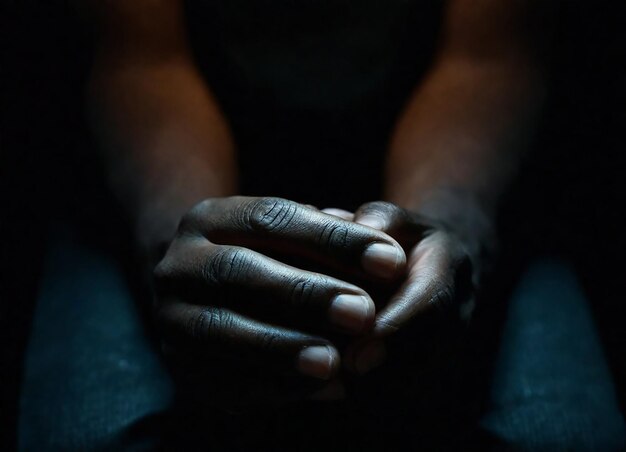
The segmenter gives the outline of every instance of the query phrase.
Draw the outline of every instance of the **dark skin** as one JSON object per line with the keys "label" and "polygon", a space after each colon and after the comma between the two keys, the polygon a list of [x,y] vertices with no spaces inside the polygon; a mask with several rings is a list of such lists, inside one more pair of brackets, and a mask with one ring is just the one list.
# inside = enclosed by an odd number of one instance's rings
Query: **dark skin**
{"label": "dark skin", "polygon": [[227,123],[208,87],[197,72],[187,44],[180,2],[170,0],[92,1],[92,13],[101,37],[90,86],[94,126],[109,164],[112,185],[133,216],[137,242],[155,271],[155,318],[160,329],[166,354],[185,375],[203,378],[208,374],[238,394],[221,393],[221,403],[227,408],[264,399],[334,398],[343,396],[342,373],[364,374],[384,361],[388,338],[417,326],[422,318],[436,323],[434,312],[468,319],[473,307],[473,294],[494,244],[493,224],[499,198],[513,174],[542,97],[542,81],[527,32],[534,1],[452,0],[448,3],[439,54],[424,81],[417,87],[396,125],[387,154],[385,201],[367,203],[353,213],[335,209],[322,210],[278,198],[250,198],[237,196],[236,153]]}

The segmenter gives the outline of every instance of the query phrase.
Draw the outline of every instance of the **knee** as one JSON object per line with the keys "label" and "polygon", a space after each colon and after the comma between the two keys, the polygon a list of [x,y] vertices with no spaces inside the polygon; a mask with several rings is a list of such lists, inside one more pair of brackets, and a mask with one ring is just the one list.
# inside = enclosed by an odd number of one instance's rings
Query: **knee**
{"label": "knee", "polygon": [[626,445],[626,434],[623,417],[619,411],[608,412],[602,407],[592,406],[593,404],[582,404],[577,400],[572,400],[568,403],[553,401],[538,398],[534,400],[527,400],[522,404],[490,413],[482,420],[482,427],[495,442],[507,450],[569,450],[573,451],[622,450]]}
{"label": "knee", "polygon": [[481,424],[490,436],[514,449],[545,450],[621,450],[626,444],[624,420],[618,406],[610,371],[603,357],[603,350],[587,302],[574,274],[567,265],[556,261],[544,261],[533,265],[522,279],[509,305],[508,317],[503,333],[500,354],[495,369],[489,411]]}
{"label": "knee", "polygon": [[83,407],[82,413],[78,413],[77,416],[57,413],[52,419],[42,411],[39,415],[22,416],[19,435],[19,450],[37,450],[41,451],[52,450],[154,450],[159,443],[167,425],[167,413],[163,411],[146,412],[142,414],[136,413],[132,416],[125,416],[122,412],[118,415],[106,416]]}

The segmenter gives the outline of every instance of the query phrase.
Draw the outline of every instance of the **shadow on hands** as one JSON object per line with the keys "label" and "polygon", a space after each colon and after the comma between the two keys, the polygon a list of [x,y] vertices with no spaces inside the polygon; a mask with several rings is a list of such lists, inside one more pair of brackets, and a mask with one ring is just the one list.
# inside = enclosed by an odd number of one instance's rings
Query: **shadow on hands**
{"label": "shadow on hands", "polygon": [[[374,326],[371,332],[353,342],[345,352],[344,365],[354,374],[364,376],[355,378],[346,386],[353,389],[356,398],[393,404],[409,396],[422,398],[433,391],[433,382],[446,380],[441,375],[451,370],[474,305],[474,293],[479,278],[483,256],[478,251],[482,245],[471,231],[456,231],[450,226],[385,202],[374,202],[363,205],[354,215],[335,209],[326,209],[327,212],[389,234],[402,245],[408,256],[407,274],[402,284],[381,303],[370,289],[378,308]],[[370,373],[384,362],[385,366]]]}

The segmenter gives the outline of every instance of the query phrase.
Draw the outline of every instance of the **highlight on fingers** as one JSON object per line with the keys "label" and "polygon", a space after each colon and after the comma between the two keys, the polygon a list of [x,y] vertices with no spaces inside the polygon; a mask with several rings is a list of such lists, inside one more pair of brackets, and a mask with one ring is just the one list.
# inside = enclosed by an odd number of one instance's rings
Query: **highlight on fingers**
{"label": "highlight on fingers", "polygon": [[194,238],[188,245],[178,244],[154,272],[159,288],[170,286],[162,291],[176,292],[177,288],[184,287],[188,298],[201,305],[208,303],[238,310],[280,314],[281,317],[290,319],[288,326],[301,326],[318,319],[343,332],[351,334],[362,334],[373,327],[375,312],[374,302],[364,290],[350,283],[318,273],[298,269],[245,248],[211,244],[207,240],[201,245]]}
{"label": "highlight on fingers", "polygon": [[189,350],[197,350],[202,357],[212,354],[226,354],[247,364],[254,363],[258,366],[278,372],[294,372],[303,376],[321,380],[329,380],[335,376],[340,366],[340,358],[338,350],[325,339],[297,331],[258,321],[224,308],[205,307],[181,303],[172,303],[161,308],[158,317],[158,324],[165,337],[171,343]]}

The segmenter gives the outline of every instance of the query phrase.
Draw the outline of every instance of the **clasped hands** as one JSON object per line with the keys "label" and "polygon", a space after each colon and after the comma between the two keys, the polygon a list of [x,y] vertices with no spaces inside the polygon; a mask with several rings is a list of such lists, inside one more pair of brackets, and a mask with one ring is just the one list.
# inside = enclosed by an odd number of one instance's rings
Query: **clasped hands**
{"label": "clasped hands", "polygon": [[385,341],[399,331],[416,327],[415,320],[440,312],[458,311],[468,298],[466,292],[472,278],[472,264],[467,247],[455,233],[434,221],[386,202],[375,202],[362,205],[354,214],[338,209],[323,210],[278,198],[227,197],[204,200],[185,215],[167,252],[154,271],[156,292],[155,313],[167,358],[188,378],[212,392],[211,399],[220,405],[241,406],[250,403],[340,394],[342,375],[362,375],[381,364],[385,357]]}

